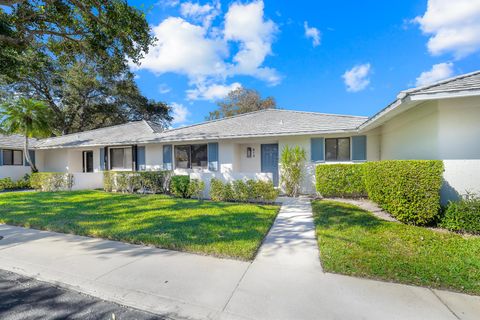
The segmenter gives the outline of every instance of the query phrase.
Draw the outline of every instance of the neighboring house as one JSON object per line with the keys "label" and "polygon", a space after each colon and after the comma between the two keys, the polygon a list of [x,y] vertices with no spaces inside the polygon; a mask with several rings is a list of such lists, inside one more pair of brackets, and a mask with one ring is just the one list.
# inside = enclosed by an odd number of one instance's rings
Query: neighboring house
{"label": "neighboring house", "polygon": [[[29,165],[25,158],[23,148],[24,150],[25,137],[18,135],[12,135],[8,136],[0,134],[0,179],[8,177],[17,180],[24,177],[28,173],[32,173]],[[36,143],[36,139],[29,139],[29,142],[33,148]],[[35,161],[35,155],[32,149],[29,154],[32,156],[32,161]]]}
{"label": "neighboring house", "polygon": [[445,164],[445,185],[442,191],[442,201],[455,198],[467,191],[480,192],[480,71],[449,79],[429,86],[402,91],[394,102],[371,118],[352,116],[270,109],[202,123],[181,128],[162,131],[160,127],[143,121],[41,140],[35,145],[37,165],[40,171],[59,171],[75,173],[76,188],[96,188],[102,185],[102,170],[147,170],[172,169],[179,174],[189,174],[193,177],[203,179],[208,183],[213,176],[227,181],[242,178],[271,179],[278,185],[279,168],[278,163],[280,151],[287,145],[299,145],[305,149],[308,157],[303,193],[314,193],[314,168],[316,164],[346,163],[392,159],[442,159]]}

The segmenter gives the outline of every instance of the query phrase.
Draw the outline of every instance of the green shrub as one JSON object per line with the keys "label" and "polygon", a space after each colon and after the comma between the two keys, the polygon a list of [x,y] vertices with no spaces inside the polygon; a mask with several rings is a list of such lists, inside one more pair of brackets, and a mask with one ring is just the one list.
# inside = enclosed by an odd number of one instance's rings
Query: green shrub
{"label": "green shrub", "polygon": [[419,225],[426,225],[433,222],[438,215],[440,207],[440,190],[443,180],[443,162],[438,160],[386,160],[388,161],[369,162],[364,164],[364,179],[367,192],[370,199],[377,203],[384,209],[400,221],[410,224]]}
{"label": "green shrub", "polygon": [[281,183],[285,190],[285,193],[289,196],[296,197],[300,192],[301,182],[303,178],[306,158],[306,153],[304,149],[298,146],[292,147],[287,145],[283,148],[280,159],[280,169],[281,167],[280,177]]}
{"label": "green shrub", "polygon": [[367,193],[364,181],[364,169],[363,164],[321,164],[316,167],[316,189],[319,194],[324,197],[344,197],[349,198],[366,197]]}
{"label": "green shrub", "polygon": [[232,182],[232,186],[233,198],[236,201],[242,202],[246,202],[253,198],[253,194],[250,190],[247,184],[242,180],[236,180]]}
{"label": "green shrub", "polygon": [[203,192],[205,188],[205,184],[203,181],[196,179],[191,179],[189,185],[189,191],[192,197],[194,197],[198,199],[199,200],[201,200],[203,196]]}
{"label": "green shrub", "polygon": [[223,201],[225,200],[224,195],[224,185],[222,181],[218,179],[212,178],[210,184],[210,196],[211,200],[216,201]]}
{"label": "green shrub", "polygon": [[248,180],[244,182],[240,180],[233,181],[232,183],[224,183],[218,179],[212,178],[210,186],[210,198],[214,201],[226,201],[249,202],[259,202],[270,203],[275,201],[279,195],[279,191],[274,186],[272,182],[262,181]]}
{"label": "green shrub", "polygon": [[173,195],[177,197],[186,198],[190,198],[191,196],[189,185],[190,185],[190,177],[186,175],[176,175],[178,176],[173,176],[171,179],[170,190]]}
{"label": "green shrub", "polygon": [[11,178],[7,177],[7,178],[0,179],[0,191],[7,190],[13,190],[15,187],[15,183]]}
{"label": "green shrub", "polygon": [[31,188],[30,183],[30,175],[26,174],[22,179],[15,181],[14,181],[10,178],[9,177],[0,179],[0,191],[9,190],[18,190],[27,189]]}
{"label": "green shrub", "polygon": [[104,174],[104,190],[108,192],[117,191],[117,192],[132,193],[142,189],[143,192],[164,193],[168,192],[170,181],[171,171],[151,171],[127,172],[105,171]]}
{"label": "green shrub", "polygon": [[480,234],[480,197],[472,194],[468,194],[459,201],[453,202],[449,202],[443,218],[441,222],[441,226],[452,231],[473,233],[474,234]]}
{"label": "green shrub", "polygon": [[67,190],[71,190],[74,184],[74,178],[73,174],[69,173],[53,172],[39,172],[31,174],[30,181],[31,187],[37,190],[47,192],[54,191]]}

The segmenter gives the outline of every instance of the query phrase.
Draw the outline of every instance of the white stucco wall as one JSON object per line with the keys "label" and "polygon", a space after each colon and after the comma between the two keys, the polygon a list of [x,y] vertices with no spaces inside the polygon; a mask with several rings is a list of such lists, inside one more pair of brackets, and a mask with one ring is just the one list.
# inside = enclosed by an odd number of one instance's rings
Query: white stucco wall
{"label": "white stucco wall", "polygon": [[455,200],[467,191],[480,192],[480,99],[475,97],[447,99],[423,103],[414,108],[403,113],[384,124],[381,128],[381,160],[398,159],[434,159],[443,160],[445,169],[444,176],[445,183],[442,189],[442,200],[444,204],[449,200]]}
{"label": "white stucco wall", "polygon": [[30,174],[31,172],[30,167],[22,166],[0,166],[0,179],[5,178],[10,178],[15,181],[20,179],[24,177],[26,174]]}

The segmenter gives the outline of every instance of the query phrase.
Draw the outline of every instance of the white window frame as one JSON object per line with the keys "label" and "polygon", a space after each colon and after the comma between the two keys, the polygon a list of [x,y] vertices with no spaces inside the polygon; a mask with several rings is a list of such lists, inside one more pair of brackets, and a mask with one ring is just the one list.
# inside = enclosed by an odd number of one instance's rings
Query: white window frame
{"label": "white window frame", "polygon": [[108,150],[108,164],[109,170],[114,171],[133,171],[133,159],[130,159],[130,166],[124,166],[126,165],[125,160],[125,152],[123,160],[124,162],[122,168],[112,168],[112,163],[113,159],[111,150],[117,149],[121,149],[125,150],[126,149],[130,149],[132,157],[133,157],[133,147],[131,146],[118,146],[114,147],[109,147]]}

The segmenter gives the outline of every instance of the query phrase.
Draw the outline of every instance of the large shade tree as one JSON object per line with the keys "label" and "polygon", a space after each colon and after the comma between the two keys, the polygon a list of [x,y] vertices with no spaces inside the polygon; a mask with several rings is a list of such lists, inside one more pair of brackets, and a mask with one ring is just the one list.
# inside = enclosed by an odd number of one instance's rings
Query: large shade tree
{"label": "large shade tree", "polygon": [[0,133],[9,135],[14,134],[19,134],[25,136],[24,151],[24,155],[34,173],[38,171],[34,163],[30,157],[29,150],[29,138],[44,138],[52,135],[53,131],[51,114],[48,106],[44,102],[36,100],[24,98],[23,97],[0,104]]}
{"label": "large shade tree", "polygon": [[276,108],[276,100],[272,97],[268,97],[264,99],[261,97],[258,91],[241,87],[230,92],[223,100],[217,101],[218,109],[211,112],[209,114],[206,118],[208,120],[212,120],[260,110]]}

